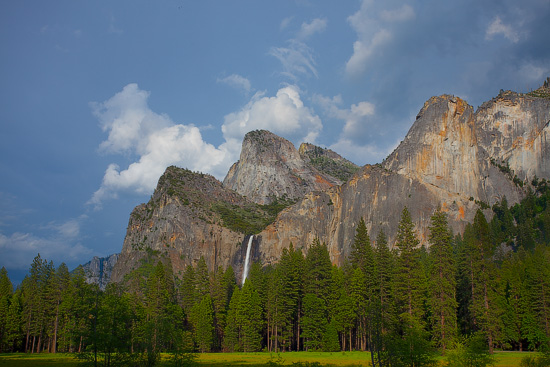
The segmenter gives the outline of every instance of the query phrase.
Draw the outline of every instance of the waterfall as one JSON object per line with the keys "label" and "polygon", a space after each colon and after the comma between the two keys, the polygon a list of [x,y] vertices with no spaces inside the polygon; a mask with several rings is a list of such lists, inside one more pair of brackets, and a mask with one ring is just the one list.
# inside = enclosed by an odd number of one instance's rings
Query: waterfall
{"label": "waterfall", "polygon": [[244,266],[242,282],[242,284],[243,286],[248,275],[249,268],[249,264],[251,248],[253,239],[254,236],[252,234],[249,238],[247,249]]}

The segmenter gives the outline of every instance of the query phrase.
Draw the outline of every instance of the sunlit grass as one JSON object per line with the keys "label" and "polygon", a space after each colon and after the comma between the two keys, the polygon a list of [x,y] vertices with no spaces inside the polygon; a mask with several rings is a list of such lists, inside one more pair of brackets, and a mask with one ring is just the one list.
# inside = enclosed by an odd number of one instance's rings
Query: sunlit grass
{"label": "sunlit grass", "polygon": [[[370,365],[370,354],[366,352],[336,352],[332,353],[312,352],[286,352],[284,353],[206,353],[197,354],[197,361],[200,366],[220,367],[224,366],[235,367],[245,367],[264,366],[270,361],[285,365],[291,365],[298,362],[317,362],[324,366],[361,367]],[[55,354],[44,353],[38,354],[11,353],[9,354],[0,354],[0,367],[60,366],[65,367],[72,367],[82,365],[80,361],[72,354],[59,353]],[[512,352],[496,352],[496,367],[519,367],[522,358],[528,355],[528,353]],[[170,355],[163,353],[161,366],[169,366]]]}

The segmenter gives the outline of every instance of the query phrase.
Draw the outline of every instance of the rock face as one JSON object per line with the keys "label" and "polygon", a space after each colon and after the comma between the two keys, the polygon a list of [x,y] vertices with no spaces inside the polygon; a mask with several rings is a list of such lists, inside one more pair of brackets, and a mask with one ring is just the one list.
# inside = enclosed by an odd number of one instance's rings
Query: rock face
{"label": "rock face", "polygon": [[169,167],[160,179],[156,189],[150,201],[135,208],[131,214],[122,250],[112,275],[112,281],[121,282],[125,275],[139,266],[142,260],[152,259],[171,263],[175,275],[179,276],[187,265],[196,265],[203,255],[210,270],[220,266],[234,265],[236,274],[240,274],[246,246],[243,242],[247,233],[259,232],[272,218],[259,205],[250,202],[235,192],[223,187],[221,183],[211,176],[175,167]]}
{"label": "rock face", "polygon": [[239,161],[232,166],[223,182],[224,186],[233,190],[254,202],[261,204],[269,204],[276,198],[284,197],[293,200],[302,198],[306,193],[316,190],[324,190],[342,184],[342,180],[331,175],[320,171],[310,163],[310,158],[304,159],[291,142],[265,130],[249,132],[244,138]]}
{"label": "rock face", "polygon": [[523,179],[536,175],[540,178],[550,178],[548,123],[550,119],[550,99],[507,92],[481,106],[475,114],[472,107],[459,98],[447,95],[431,98],[423,107],[405,139],[381,165],[366,166],[344,185],[321,192],[310,193],[299,202],[281,213],[275,222],[258,236],[260,256],[265,263],[276,262],[282,249],[291,243],[298,248],[307,248],[315,237],[326,243],[334,263],[340,264],[349,254],[359,219],[364,218],[372,240],[382,229],[388,235],[390,244],[394,241],[401,212],[404,206],[408,207],[421,241],[426,244],[431,213],[439,206],[448,213],[450,225],[455,233],[461,233],[467,223],[471,222],[478,208],[485,205],[491,205],[505,197],[510,204],[518,202],[524,196]]}
{"label": "rock face", "polygon": [[86,282],[92,284],[98,284],[100,289],[104,290],[107,284],[110,282],[111,278],[112,271],[117,262],[119,254],[113,254],[106,257],[101,257],[94,256],[91,261],[87,263],[82,266],[84,271],[86,275]]}
{"label": "rock face", "polygon": [[303,160],[304,160],[322,172],[333,177],[338,179],[343,182],[348,181],[354,173],[358,171],[360,167],[349,161],[330,149],[325,149],[309,143],[302,143],[299,149],[299,153]]}
{"label": "rock face", "polygon": [[[421,242],[427,243],[430,218],[436,208],[440,208],[448,214],[450,225],[455,233],[461,233],[480,207],[484,209],[505,197],[510,204],[516,203],[524,196],[529,180],[535,176],[550,179],[550,148],[548,138],[550,118],[550,90],[543,88],[530,95],[504,92],[475,111],[461,98],[448,95],[430,98],[425,104],[404,140],[381,164],[366,166],[353,173],[357,168],[334,152],[303,143],[298,152],[290,142],[266,131],[254,131],[245,136],[239,162],[233,165],[222,184],[211,176],[171,167],[163,175],[149,203],[136,207],[132,213],[122,251],[112,274],[112,281],[119,281],[143,260],[157,255],[170,262],[177,276],[188,265],[195,265],[203,255],[210,269],[232,265],[240,278],[249,235],[254,234],[251,258],[267,264],[278,261],[283,249],[292,243],[297,248],[307,248],[316,237],[327,244],[333,263],[341,264],[349,254],[358,222],[363,216],[372,240],[382,229],[388,236],[391,245],[394,241],[400,216],[404,205],[408,207]],[[295,204],[283,210],[276,198],[297,199]]]}
{"label": "rock face", "polygon": [[[512,92],[502,92],[495,98],[483,104],[476,113],[480,144],[489,155],[500,165],[507,165],[519,179],[523,180],[535,177],[550,177],[550,88],[543,87],[525,96]],[[546,98],[536,98],[537,95],[546,96]]]}

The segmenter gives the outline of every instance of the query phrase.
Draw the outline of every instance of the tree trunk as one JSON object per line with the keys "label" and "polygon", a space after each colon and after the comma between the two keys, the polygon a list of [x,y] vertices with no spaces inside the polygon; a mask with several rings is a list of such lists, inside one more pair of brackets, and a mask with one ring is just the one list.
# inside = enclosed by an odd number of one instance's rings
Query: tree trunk
{"label": "tree trunk", "polygon": [[58,326],[59,314],[59,300],[57,303],[56,313],[56,317],[55,320],[54,329],[53,344],[51,350],[52,353],[56,353],[57,337]]}

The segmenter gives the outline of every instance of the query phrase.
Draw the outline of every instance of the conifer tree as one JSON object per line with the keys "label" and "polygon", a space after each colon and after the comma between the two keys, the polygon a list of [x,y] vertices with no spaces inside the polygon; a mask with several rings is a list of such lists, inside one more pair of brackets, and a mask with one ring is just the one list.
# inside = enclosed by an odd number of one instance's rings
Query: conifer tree
{"label": "conifer tree", "polygon": [[210,294],[210,278],[207,265],[204,256],[201,256],[196,268],[195,275],[195,290],[197,299],[201,299],[208,294]]}
{"label": "conifer tree", "polygon": [[17,290],[11,298],[11,300],[6,318],[5,336],[5,340],[6,346],[8,351],[13,352],[20,349],[23,338],[22,323],[22,317],[21,294],[20,290]]}
{"label": "conifer tree", "polygon": [[409,325],[422,322],[425,282],[424,274],[420,260],[420,253],[418,248],[419,242],[416,235],[410,214],[406,206],[404,207],[398,228],[397,235],[396,246],[399,251],[399,257],[397,262],[394,285],[394,295],[398,309],[398,313],[401,319],[405,324]]}
{"label": "conifer tree", "polygon": [[255,287],[255,283],[247,280],[241,289],[240,300],[238,307],[238,317],[241,333],[241,344],[244,352],[255,352],[261,350],[261,344],[264,315],[260,296]]}
{"label": "conifer tree", "polygon": [[471,297],[471,314],[473,318],[474,327],[487,335],[488,343],[491,354],[492,353],[495,341],[502,329],[500,311],[498,307],[499,301],[499,294],[496,292],[497,288],[495,266],[492,260],[494,252],[494,247],[490,236],[488,224],[482,211],[478,210],[476,214],[471,228],[472,234],[467,237],[466,248],[468,259],[466,263],[470,277]]}
{"label": "conifer tree", "polygon": [[0,270],[0,297],[4,296],[8,297],[8,298],[12,296],[13,292],[13,286],[10,279],[9,278],[7,270],[3,266]]}
{"label": "conifer tree", "polygon": [[226,328],[225,326],[224,334],[223,347],[224,351],[233,352],[241,351],[242,349],[240,343],[240,320],[239,313],[240,295],[241,291],[235,284],[229,304],[227,315]]}
{"label": "conifer tree", "polygon": [[195,270],[192,265],[188,265],[185,269],[182,278],[180,290],[181,297],[181,301],[183,308],[187,314],[190,314],[191,310],[194,305],[196,301],[196,290],[195,283],[196,285],[195,276]]}
{"label": "conifer tree", "polygon": [[193,307],[193,320],[195,337],[195,341],[200,352],[210,352],[212,348],[214,339],[214,317],[213,313],[212,300],[209,293],[202,298],[202,300]]}
{"label": "conifer tree", "polygon": [[430,244],[429,263],[429,298],[428,303],[430,310],[430,315],[433,337],[438,345],[445,351],[451,344],[456,335],[456,311],[457,307],[456,296],[456,283],[455,268],[452,245],[452,237],[448,226],[447,217],[441,210],[437,210],[431,218],[430,232],[429,239]]}
{"label": "conifer tree", "polygon": [[395,305],[392,290],[394,278],[394,273],[393,271],[395,262],[394,255],[389,248],[385,232],[382,229],[377,236],[376,241],[375,261],[376,277],[376,294],[379,300],[380,314],[380,324],[381,328],[380,332],[383,334],[390,330],[394,321]]}

